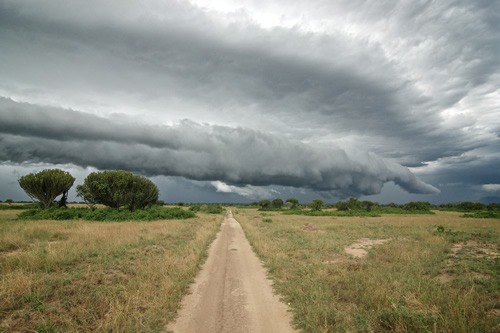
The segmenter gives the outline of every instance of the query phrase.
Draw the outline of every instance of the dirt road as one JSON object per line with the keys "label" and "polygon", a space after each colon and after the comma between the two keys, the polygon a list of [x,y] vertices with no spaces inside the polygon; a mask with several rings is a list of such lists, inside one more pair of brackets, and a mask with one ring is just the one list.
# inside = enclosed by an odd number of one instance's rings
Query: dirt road
{"label": "dirt road", "polygon": [[266,277],[266,273],[259,260],[254,253],[239,224],[229,211],[222,225],[221,230],[210,248],[207,260],[191,289],[191,293],[185,297],[178,318],[166,328],[176,333],[243,332],[295,332],[290,325],[291,316],[287,311],[288,309],[273,292],[270,281]]}

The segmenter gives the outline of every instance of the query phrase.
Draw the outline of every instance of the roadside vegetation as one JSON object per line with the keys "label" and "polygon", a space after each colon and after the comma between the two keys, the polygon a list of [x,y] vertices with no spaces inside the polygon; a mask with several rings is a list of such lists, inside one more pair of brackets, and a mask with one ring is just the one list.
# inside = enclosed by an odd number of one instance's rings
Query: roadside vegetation
{"label": "roadside vegetation", "polygon": [[206,204],[200,205],[194,204],[189,207],[189,211],[194,212],[201,212],[209,214],[221,214],[225,212],[225,210],[221,205],[215,204],[208,205]]}
{"label": "roadside vegetation", "polygon": [[162,207],[156,206],[150,208],[132,211],[126,209],[96,208],[92,209],[83,207],[59,208],[41,209],[33,209],[24,211],[19,214],[18,218],[22,220],[73,220],[77,219],[91,221],[147,221],[160,220],[183,219],[195,217],[195,213],[189,210],[186,210],[179,207]]}
{"label": "roadside vegetation", "polygon": [[491,219],[464,219],[461,212],[438,212],[434,215],[425,214],[387,215],[380,217],[353,217],[286,215],[274,211],[264,212],[253,209],[237,208],[236,215],[253,247],[268,268],[276,290],[291,307],[296,326],[306,332],[494,332],[500,325],[500,221]]}
{"label": "roadside vegetation", "polygon": [[[20,210],[0,210],[0,332],[154,332],[163,331],[167,321],[173,319],[182,299],[205,257],[208,246],[214,238],[222,220],[221,216],[199,213],[198,217],[182,220],[125,223],[107,222],[90,222],[82,220],[35,221],[31,218],[21,221],[16,220]],[[122,210],[100,208],[93,211],[84,207],[87,212],[121,212]],[[58,210],[53,211],[81,211],[71,208]],[[133,214],[127,208],[124,213]]]}

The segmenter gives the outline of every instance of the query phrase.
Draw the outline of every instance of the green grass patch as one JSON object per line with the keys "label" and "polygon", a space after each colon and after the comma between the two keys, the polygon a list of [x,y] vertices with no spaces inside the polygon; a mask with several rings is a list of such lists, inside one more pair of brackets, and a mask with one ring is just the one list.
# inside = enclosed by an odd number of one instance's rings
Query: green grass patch
{"label": "green grass patch", "polygon": [[261,211],[283,211],[283,208],[273,207],[262,207],[257,210]]}
{"label": "green grass patch", "polygon": [[150,208],[138,210],[132,212],[126,209],[97,208],[93,210],[89,208],[60,208],[38,209],[32,209],[22,212],[18,215],[18,219],[23,220],[73,220],[78,219],[92,221],[147,221],[171,219],[183,219],[196,217],[194,212],[177,207],[171,208],[155,206]]}
{"label": "green grass patch", "polygon": [[222,206],[218,205],[210,205],[204,204],[202,205],[192,205],[189,207],[189,211],[196,212],[200,212],[210,214],[220,214],[226,211],[224,209]]}
{"label": "green grass patch", "polygon": [[4,203],[0,204],[0,210],[19,210],[36,209],[40,207],[39,204],[35,203],[20,204],[16,203],[12,204],[7,204]]}
{"label": "green grass patch", "polygon": [[323,210],[319,211],[307,210],[291,210],[283,211],[282,214],[287,215],[293,215],[316,216],[327,216],[348,217],[352,216],[365,217],[379,217],[383,215],[406,215],[410,214],[429,215],[435,214],[429,210],[415,210],[407,209],[396,207],[376,207],[369,211],[367,210]]}
{"label": "green grass patch", "polygon": [[476,212],[463,214],[462,217],[467,218],[487,218],[500,219],[500,211],[498,210],[481,210],[483,211],[478,211]]}

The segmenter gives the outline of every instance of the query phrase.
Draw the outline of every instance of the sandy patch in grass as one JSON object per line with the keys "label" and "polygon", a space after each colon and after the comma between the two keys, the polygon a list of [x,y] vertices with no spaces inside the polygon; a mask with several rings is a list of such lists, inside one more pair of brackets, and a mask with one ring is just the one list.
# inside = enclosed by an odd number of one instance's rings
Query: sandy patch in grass
{"label": "sandy patch in grass", "polygon": [[[500,254],[496,249],[496,245],[489,243],[480,243],[475,240],[469,240],[467,241],[454,243],[450,250],[451,253],[449,258],[446,262],[445,267],[441,270],[440,274],[436,276],[437,280],[443,283],[452,281],[456,276],[449,271],[461,258],[471,258],[478,259],[482,258],[490,260],[494,260],[500,258]],[[466,274],[474,278],[483,279],[488,279],[492,277],[489,275],[471,271]]]}
{"label": "sandy patch in grass", "polygon": [[305,224],[304,222],[303,229],[305,231],[311,232],[315,232],[319,231],[319,228],[315,225],[311,223],[307,222]]}
{"label": "sandy patch in grass", "polygon": [[459,252],[464,251],[463,255],[476,258],[482,258],[495,259],[500,258],[500,253],[496,249],[495,245],[488,243],[479,243],[475,240],[467,240],[469,241],[454,243],[451,249],[452,257],[459,257]]}
{"label": "sandy patch in grass", "polygon": [[346,253],[354,257],[359,258],[365,257],[368,253],[368,250],[377,245],[381,245],[385,243],[391,239],[373,239],[363,238],[356,241],[352,244],[344,249]]}

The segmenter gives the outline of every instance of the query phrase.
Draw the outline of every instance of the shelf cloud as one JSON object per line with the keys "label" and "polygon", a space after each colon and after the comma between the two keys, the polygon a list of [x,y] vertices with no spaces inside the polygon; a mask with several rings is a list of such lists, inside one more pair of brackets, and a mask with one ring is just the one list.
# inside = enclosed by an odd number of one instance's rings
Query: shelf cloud
{"label": "shelf cloud", "polygon": [[71,110],[63,110],[51,107],[43,107],[1,99],[0,104],[0,159],[19,163],[23,162],[72,163],[84,167],[90,166],[100,169],[126,169],[152,176],[179,176],[194,180],[218,181],[237,186],[256,186],[277,185],[306,188],[318,191],[333,191],[354,195],[379,193],[384,183],[392,181],[410,193],[439,193],[436,188],[419,180],[407,168],[373,154],[360,151],[348,152],[333,145],[313,145],[241,127],[233,128],[184,121],[175,125],[141,125],[115,121]]}

